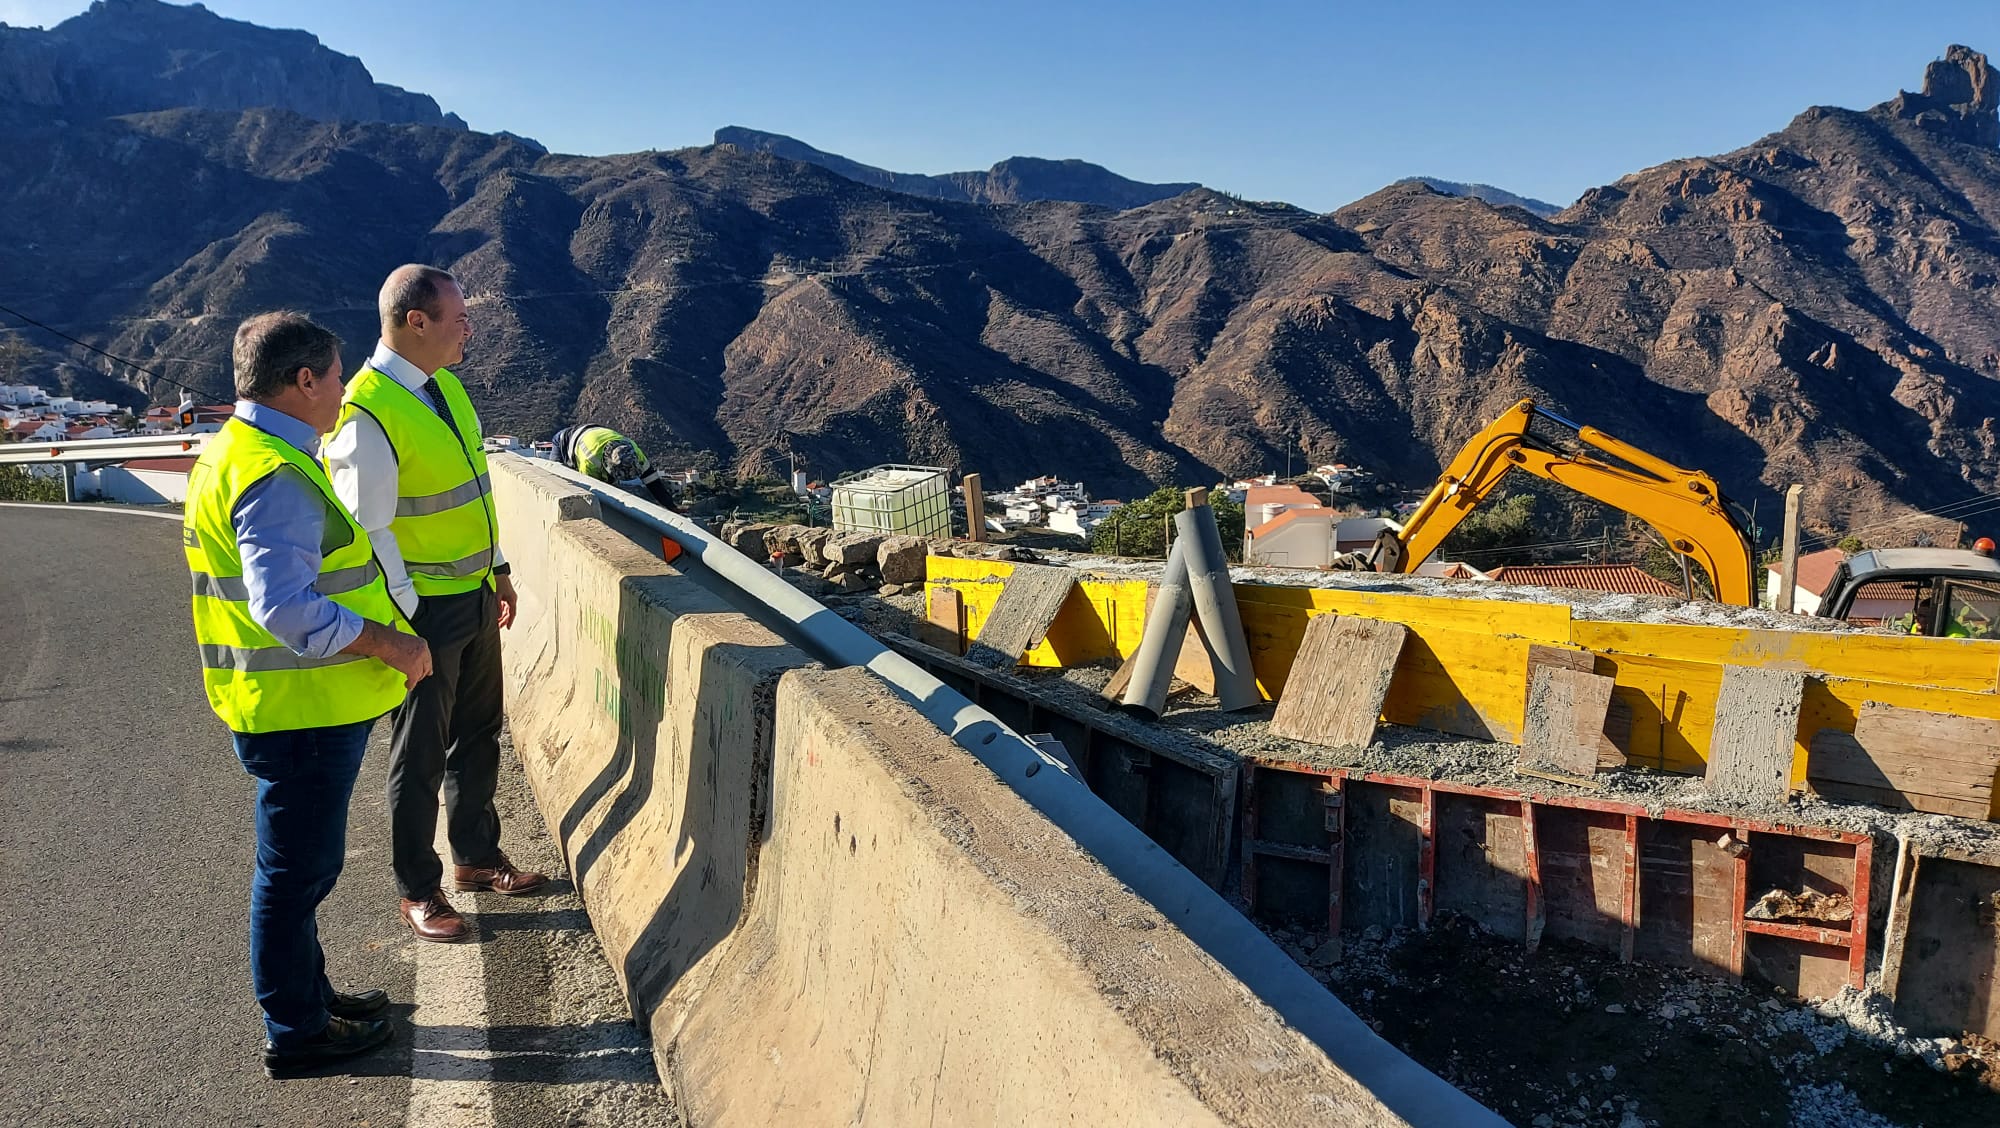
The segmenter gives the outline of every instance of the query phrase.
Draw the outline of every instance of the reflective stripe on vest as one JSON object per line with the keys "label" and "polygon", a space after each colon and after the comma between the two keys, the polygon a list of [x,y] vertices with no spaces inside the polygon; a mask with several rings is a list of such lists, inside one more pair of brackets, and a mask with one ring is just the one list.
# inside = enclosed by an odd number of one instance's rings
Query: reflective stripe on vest
{"label": "reflective stripe on vest", "polygon": [[490,474],[482,474],[471,481],[437,494],[418,497],[399,497],[396,513],[397,517],[421,516],[443,512],[478,500],[485,493],[490,492]]}
{"label": "reflective stripe on vest", "polygon": [[359,412],[366,412],[382,429],[396,455],[398,504],[390,525],[416,592],[422,597],[472,591],[488,582],[494,550],[495,522],[489,476],[476,415],[461,384],[449,370],[439,369],[433,376],[454,424],[450,426],[424,398],[378,370],[364,367],[349,383],[339,426],[345,427]]}
{"label": "reflective stripe on vest", "polygon": [[318,659],[301,657],[269,633],[254,618],[233,522],[236,507],[248,489],[288,466],[303,476],[325,506],[320,568],[313,589],[367,620],[408,629],[399,619],[366,534],[336,500],[320,466],[285,441],[232,418],[207,446],[190,474],[182,541],[192,578],[192,611],[205,691],[212,708],[234,732],[253,733],[324,727],[374,719],[401,703],[406,694],[403,676],[381,661],[345,652]]}
{"label": "reflective stripe on vest", "polygon": [[257,648],[235,647],[217,644],[199,644],[198,649],[205,669],[251,672],[314,669],[366,660],[363,656],[341,653],[319,658],[310,658],[296,654],[284,645]]}
{"label": "reflective stripe on vest", "polygon": [[[372,558],[368,563],[356,567],[321,573],[311,586],[320,594],[330,596],[356,590],[373,581],[380,573],[379,565]],[[241,576],[220,577],[201,572],[193,572],[193,595],[247,603],[250,597],[247,581]]]}
{"label": "reflective stripe on vest", "polygon": [[421,575],[449,579],[470,577],[480,575],[487,569],[491,554],[484,550],[456,561],[438,562],[404,561],[406,570],[414,576]]}

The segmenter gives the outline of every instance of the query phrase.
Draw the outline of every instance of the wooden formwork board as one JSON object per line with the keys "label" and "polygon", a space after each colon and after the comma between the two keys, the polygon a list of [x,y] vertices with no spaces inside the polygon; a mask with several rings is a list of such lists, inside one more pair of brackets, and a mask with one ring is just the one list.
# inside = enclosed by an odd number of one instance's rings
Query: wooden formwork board
{"label": "wooden formwork board", "polygon": [[1852,734],[1825,729],[1813,738],[1806,779],[1815,791],[1826,797],[1984,820],[1993,808],[1995,775],[2000,769],[2000,720],[1944,715],[1869,702],[1864,704]]}
{"label": "wooden formwork board", "polygon": [[963,598],[957,590],[948,586],[939,586],[928,589],[926,621],[919,640],[955,655],[963,654],[965,631],[965,610]]}
{"label": "wooden formwork board", "polygon": [[2000,849],[1967,850],[1938,845],[1917,845],[1906,840],[1900,843],[1881,973],[1884,989],[1894,998],[1894,1018],[1916,1035],[1954,1037],[1969,1033],[2000,1040]]}
{"label": "wooden formwork board", "polygon": [[1366,746],[1372,742],[1382,707],[1388,696],[1408,631],[1404,625],[1351,617],[1319,616],[1309,624],[1291,677],[1269,724],[1274,735],[1330,747]]}
{"label": "wooden formwork board", "polygon": [[[1628,708],[1614,699],[1607,702],[1602,730],[1596,735],[1597,767],[1620,767],[1627,763],[1625,750],[1630,738],[1630,713]],[[1531,698],[1535,671],[1543,667],[1574,671],[1585,674],[1599,674],[1595,656],[1587,651],[1541,644],[1529,644],[1527,648],[1528,676],[1524,683],[1525,695]],[[1524,738],[1527,720],[1524,712]],[[1607,680],[1615,689],[1615,681]]]}
{"label": "wooden formwork board", "polygon": [[[1545,795],[1252,758],[1245,766],[1244,892],[1253,916],[1312,920],[1324,903],[1332,930],[1427,925],[1438,911],[1456,913],[1533,947],[1546,937],[1580,940],[1633,959],[1686,966],[1729,978],[1750,974],[1805,996],[1863,983],[1871,839],[1826,828],[1787,826],[1694,810],[1650,813],[1637,805],[1608,800]],[[1747,906],[1767,888],[1796,885],[1847,895],[1855,916],[1845,927],[1747,919]],[[1328,812],[1322,824],[1311,817],[1320,807]]]}
{"label": "wooden formwork board", "polygon": [[1027,651],[1041,645],[1075,589],[1076,574],[1067,568],[1040,566],[1017,566],[1002,583],[1002,590],[966,652],[969,658],[981,665],[996,668],[1013,668]]}
{"label": "wooden formwork board", "polygon": [[1712,794],[1763,802],[1782,802],[1791,790],[1791,769],[1806,676],[1801,671],[1729,665],[1726,669],[1716,703],[1716,717],[1705,774],[1705,788]]}
{"label": "wooden formwork board", "polygon": [[1543,773],[1580,783],[1595,785],[1593,779],[1602,757],[1601,752],[1613,681],[1585,670],[1534,665],[1531,657],[1529,701],[1517,768],[1529,774]]}

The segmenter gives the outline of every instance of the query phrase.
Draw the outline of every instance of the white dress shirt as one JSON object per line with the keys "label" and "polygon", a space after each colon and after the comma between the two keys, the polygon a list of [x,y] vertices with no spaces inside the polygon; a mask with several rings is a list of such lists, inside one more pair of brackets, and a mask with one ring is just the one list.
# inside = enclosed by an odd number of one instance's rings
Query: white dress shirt
{"label": "white dress shirt", "polygon": [[[415,615],[419,601],[391,527],[399,501],[397,455],[379,423],[367,412],[355,412],[345,425],[338,429],[324,448],[332,486],[341,502],[345,504],[368,534],[393,598],[407,615]],[[383,343],[378,344],[366,365],[389,376],[435,410],[439,409],[423,387],[431,377]],[[496,567],[505,562],[496,542],[493,558]]]}

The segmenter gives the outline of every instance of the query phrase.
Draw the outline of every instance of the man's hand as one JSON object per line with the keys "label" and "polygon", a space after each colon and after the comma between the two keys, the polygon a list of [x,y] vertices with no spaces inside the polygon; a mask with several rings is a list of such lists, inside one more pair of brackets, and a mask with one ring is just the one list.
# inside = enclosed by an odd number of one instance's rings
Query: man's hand
{"label": "man's hand", "polygon": [[510,628],[514,620],[517,603],[517,594],[509,574],[499,574],[494,577],[499,604],[498,626],[503,629]]}
{"label": "man's hand", "polygon": [[412,688],[432,673],[432,659],[428,643],[421,637],[402,633],[386,625],[370,621],[365,623],[361,634],[342,651],[375,657],[405,676],[407,688]]}
{"label": "man's hand", "polygon": [[391,631],[392,641],[378,657],[393,668],[404,674],[407,688],[413,689],[417,684],[432,673],[432,657],[427,641],[418,636]]}

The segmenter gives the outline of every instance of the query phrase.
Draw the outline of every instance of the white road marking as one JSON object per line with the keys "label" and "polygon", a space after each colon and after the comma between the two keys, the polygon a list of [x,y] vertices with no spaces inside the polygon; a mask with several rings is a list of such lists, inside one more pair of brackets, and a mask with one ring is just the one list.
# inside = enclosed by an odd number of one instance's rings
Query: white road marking
{"label": "white road marking", "polygon": [[[686,1128],[657,1078],[646,1031],[630,1022],[625,998],[586,920],[582,902],[559,873],[560,861],[538,817],[530,808],[511,825],[516,862],[551,874],[563,883],[546,895],[488,900],[494,924],[507,939],[499,957],[488,950],[498,939],[439,944],[416,941],[411,1086],[405,1123],[414,1128],[493,1128],[499,1106],[539,1108],[550,1122],[584,1128]],[[487,993],[489,959],[500,974],[499,961],[532,961],[545,971],[548,1013],[511,1032],[512,1041],[495,1050],[490,1033],[494,1015]],[[475,932],[479,931],[476,894],[446,891]],[[436,847],[448,866],[450,858],[441,810]]]}
{"label": "white road marking", "polygon": [[[467,941],[446,944],[416,941],[411,1086],[406,1124],[428,1128],[488,1128],[495,1124],[492,1054],[488,1042],[489,1015],[486,994],[485,942],[480,939],[473,893],[458,893],[452,902],[474,933]],[[440,809],[435,845],[449,870],[451,854],[445,836],[445,814]]]}

